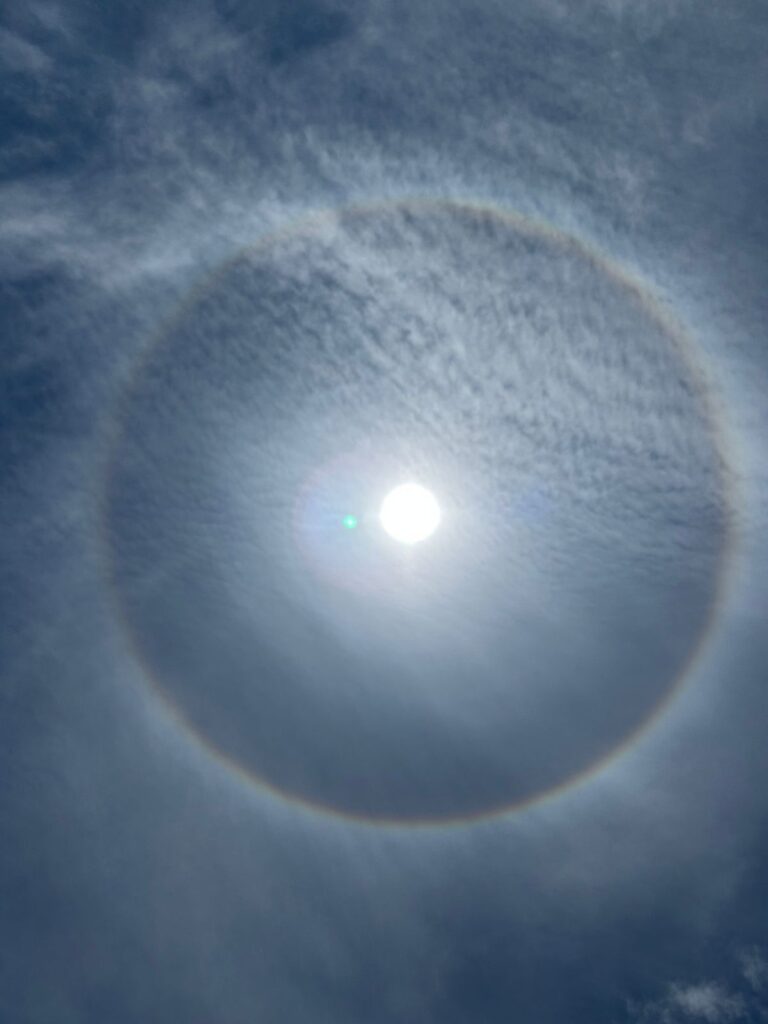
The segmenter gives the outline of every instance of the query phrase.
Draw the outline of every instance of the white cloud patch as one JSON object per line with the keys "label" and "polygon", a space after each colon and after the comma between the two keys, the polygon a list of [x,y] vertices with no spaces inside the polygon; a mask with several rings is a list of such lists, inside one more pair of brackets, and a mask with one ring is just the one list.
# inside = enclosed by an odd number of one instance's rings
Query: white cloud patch
{"label": "white cloud patch", "polygon": [[768,1004],[764,997],[768,981],[768,963],[761,949],[754,947],[738,953],[739,977],[728,982],[717,980],[698,981],[693,983],[676,982],[669,984],[663,997],[643,1004],[633,1003],[629,1005],[629,1019],[637,1024],[720,1024],[744,1021],[768,1021]]}
{"label": "white cloud patch", "polygon": [[673,986],[670,998],[671,1003],[684,1015],[694,1020],[706,1021],[710,1024],[719,1024],[739,1019],[745,1015],[745,1005],[743,997],[729,992],[718,984],[708,982],[685,987]]}

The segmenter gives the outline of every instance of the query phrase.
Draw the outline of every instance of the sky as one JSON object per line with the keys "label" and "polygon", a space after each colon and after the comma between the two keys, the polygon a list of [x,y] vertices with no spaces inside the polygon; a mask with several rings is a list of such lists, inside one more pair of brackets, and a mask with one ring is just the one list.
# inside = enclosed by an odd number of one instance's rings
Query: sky
{"label": "sky", "polygon": [[[11,0],[0,19],[0,1021],[15,1024],[253,1024],[565,1024],[758,1024],[768,1021],[768,799],[765,794],[768,579],[768,186],[768,8],[759,0],[519,0],[358,0],[127,2]],[[420,545],[401,546],[383,531],[377,513],[389,489],[409,480],[430,488],[442,507],[441,527]]]}

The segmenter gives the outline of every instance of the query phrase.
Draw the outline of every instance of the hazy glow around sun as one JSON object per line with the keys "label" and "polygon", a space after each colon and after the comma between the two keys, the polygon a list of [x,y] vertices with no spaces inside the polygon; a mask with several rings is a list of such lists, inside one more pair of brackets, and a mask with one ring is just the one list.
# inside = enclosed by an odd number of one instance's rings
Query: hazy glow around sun
{"label": "hazy glow around sun", "polygon": [[385,531],[393,538],[402,543],[411,544],[424,540],[434,532],[441,520],[441,512],[437,501],[432,493],[423,486],[413,483],[406,483],[395,488],[387,494],[382,504],[380,512],[380,522]]}

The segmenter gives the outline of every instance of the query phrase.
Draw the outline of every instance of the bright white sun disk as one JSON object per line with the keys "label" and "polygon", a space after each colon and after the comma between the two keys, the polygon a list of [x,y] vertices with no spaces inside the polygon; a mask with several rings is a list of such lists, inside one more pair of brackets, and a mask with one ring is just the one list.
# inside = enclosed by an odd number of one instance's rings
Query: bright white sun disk
{"label": "bright white sun disk", "polygon": [[423,486],[413,483],[407,483],[394,488],[384,499],[380,512],[380,522],[386,532],[397,541],[408,544],[412,544],[425,539],[432,534],[442,520],[440,508],[433,494]]}

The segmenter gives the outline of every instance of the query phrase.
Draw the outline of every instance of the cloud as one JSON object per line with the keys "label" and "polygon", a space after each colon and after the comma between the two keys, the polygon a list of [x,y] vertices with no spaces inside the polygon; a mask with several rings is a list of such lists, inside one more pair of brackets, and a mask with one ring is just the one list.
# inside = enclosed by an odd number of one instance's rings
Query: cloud
{"label": "cloud", "polygon": [[5,63],[7,68],[14,71],[38,73],[47,69],[50,65],[50,59],[41,48],[29,42],[21,36],[0,27],[0,57]]}
{"label": "cloud", "polygon": [[740,961],[743,974],[755,993],[764,993],[768,988],[768,960],[759,948],[754,947],[744,951],[740,955]]}
{"label": "cloud", "polygon": [[692,1019],[704,1021],[708,1024],[723,1024],[744,1017],[745,1007],[743,997],[737,994],[732,994],[712,982],[686,987],[673,986],[669,999],[670,1003],[679,1010],[681,1014]]}
{"label": "cloud", "polygon": [[739,967],[738,976],[727,981],[711,980],[691,983],[681,982],[669,983],[665,996],[643,1004],[632,1004],[629,1008],[629,1019],[635,1024],[732,1024],[739,1021],[755,1022],[768,1020],[768,1002],[763,995],[768,974],[768,964],[761,949],[755,947],[740,951],[736,959]]}

